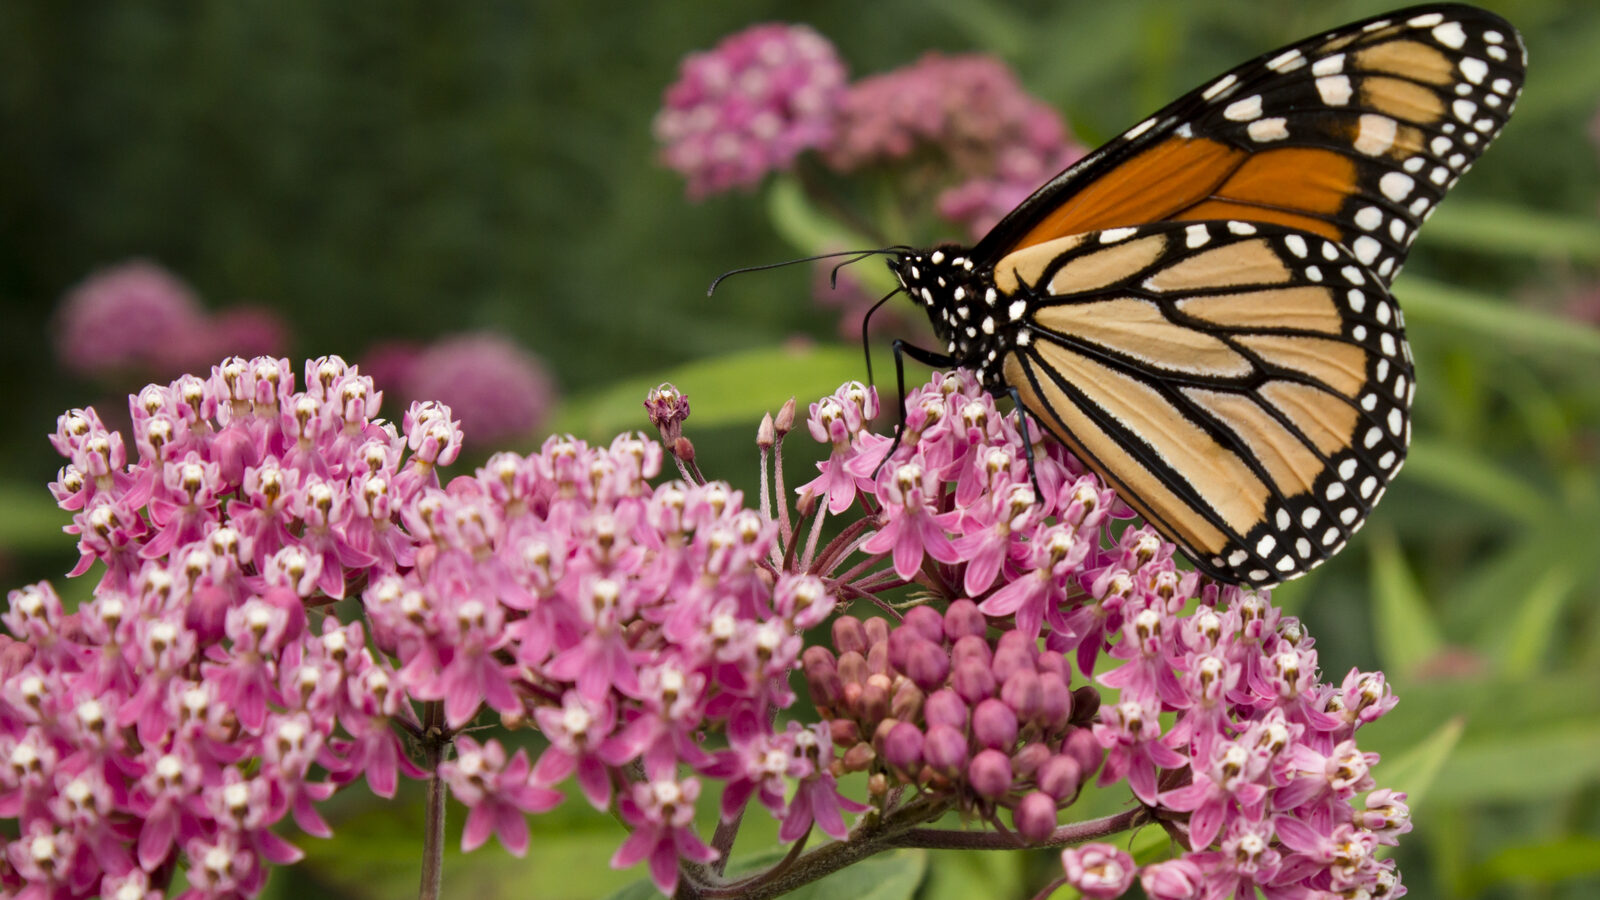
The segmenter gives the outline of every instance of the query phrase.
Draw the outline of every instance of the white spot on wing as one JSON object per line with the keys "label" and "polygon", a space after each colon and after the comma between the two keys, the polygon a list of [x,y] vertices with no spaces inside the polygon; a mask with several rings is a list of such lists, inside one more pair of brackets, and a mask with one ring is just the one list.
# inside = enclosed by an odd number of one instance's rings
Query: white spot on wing
{"label": "white spot on wing", "polygon": [[1186,246],[1190,248],[1195,248],[1204,245],[1210,238],[1209,230],[1204,224],[1197,224],[1189,226],[1185,229],[1186,233]]}
{"label": "white spot on wing", "polygon": [[1214,83],[1204,91],[1202,95],[1204,99],[1211,100],[1236,83],[1237,79],[1232,73]]}
{"label": "white spot on wing", "polygon": [[1354,215],[1353,220],[1357,226],[1366,231],[1372,231],[1376,229],[1382,224],[1383,218],[1382,211],[1373,206],[1365,206]]}
{"label": "white spot on wing", "polygon": [[1302,67],[1306,63],[1302,54],[1298,49],[1291,49],[1268,61],[1265,65],[1271,70],[1282,73]]}
{"label": "white spot on wing", "polygon": [[1404,173],[1391,171],[1383,175],[1379,181],[1379,187],[1384,196],[1396,202],[1402,201],[1410,194],[1415,184],[1414,179]]}
{"label": "white spot on wing", "polygon": [[1457,65],[1471,84],[1481,84],[1488,71],[1488,66],[1484,61],[1473,57],[1463,57]]}
{"label": "white spot on wing", "polygon": [[1302,236],[1290,234],[1284,238],[1285,245],[1297,258],[1305,258],[1307,255],[1307,246]]}
{"label": "white spot on wing", "polygon": [[1262,101],[1260,95],[1254,95],[1231,103],[1224,110],[1224,117],[1233,121],[1249,121],[1258,118],[1262,111]]}
{"label": "white spot on wing", "polygon": [[1288,131],[1286,127],[1286,119],[1282,117],[1267,118],[1251,122],[1247,127],[1247,132],[1252,139],[1258,142],[1267,142],[1288,138]]}
{"label": "white spot on wing", "polygon": [[1375,239],[1369,235],[1362,235],[1353,242],[1352,249],[1357,259],[1364,264],[1370,265],[1377,257],[1382,249],[1382,245]]}
{"label": "white spot on wing", "polygon": [[1131,227],[1123,227],[1104,230],[1100,234],[1099,239],[1102,244],[1108,244],[1123,240],[1137,233],[1137,228]]}
{"label": "white spot on wing", "polygon": [[1362,114],[1358,121],[1358,133],[1353,146],[1357,151],[1369,156],[1377,156],[1385,152],[1393,145],[1397,132],[1397,122],[1390,117],[1374,114]]}
{"label": "white spot on wing", "polygon": [[1336,75],[1342,72],[1345,58],[1343,53],[1338,53],[1318,60],[1312,66],[1312,73],[1316,76],[1327,76]]}
{"label": "white spot on wing", "polygon": [[1466,35],[1459,22],[1449,22],[1436,27],[1431,31],[1434,38],[1451,49],[1460,49],[1466,43]]}
{"label": "white spot on wing", "polygon": [[1348,76],[1342,75],[1320,77],[1316,80],[1315,85],[1324,103],[1331,106],[1343,106],[1347,105],[1352,95],[1352,89]]}

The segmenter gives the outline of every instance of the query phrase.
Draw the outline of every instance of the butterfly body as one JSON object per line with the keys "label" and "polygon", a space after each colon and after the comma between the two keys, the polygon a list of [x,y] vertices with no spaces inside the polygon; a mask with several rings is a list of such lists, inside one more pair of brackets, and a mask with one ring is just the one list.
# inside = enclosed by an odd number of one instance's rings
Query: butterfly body
{"label": "butterfly body", "polygon": [[1491,13],[1454,3],[1413,8],[1349,25],[1263,55],[1196,89],[1051,180],[970,249],[950,245],[893,256],[889,265],[903,288],[928,313],[944,352],[913,352],[923,362],[971,367],[991,393],[1013,395],[1205,572],[1224,581],[1262,586],[1299,576],[1337,552],[1360,527],[1405,459],[1415,381],[1402,315],[1388,289],[1421,225],[1504,125],[1522,84],[1524,54],[1516,30]]}

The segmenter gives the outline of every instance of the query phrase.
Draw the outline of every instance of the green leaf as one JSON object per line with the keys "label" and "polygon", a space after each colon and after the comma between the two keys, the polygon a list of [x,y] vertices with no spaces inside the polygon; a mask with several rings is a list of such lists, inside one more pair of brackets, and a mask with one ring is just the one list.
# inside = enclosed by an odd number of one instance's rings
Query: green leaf
{"label": "green leaf", "polygon": [[1458,745],[1465,727],[1465,720],[1455,716],[1419,743],[1400,753],[1387,758],[1381,764],[1381,769],[1376,777],[1381,785],[1406,792],[1408,804],[1415,808],[1429,793],[1446,762]]}
{"label": "green leaf", "polygon": [[43,485],[30,484],[24,487],[13,485],[0,485],[0,508],[6,511],[0,518],[0,549],[11,554],[22,555],[71,547],[76,539],[62,534],[61,528],[71,522],[71,514],[59,508]]}
{"label": "green leaf", "polygon": [[1530,256],[1541,259],[1564,258],[1582,262],[1600,261],[1600,224],[1591,217],[1565,216],[1533,209],[1522,205],[1462,199],[1443,205],[1427,226],[1428,240],[1436,244],[1449,243],[1470,251],[1517,256]]}
{"label": "green leaf", "polygon": [[1566,601],[1578,584],[1575,574],[1566,565],[1557,565],[1531,585],[1516,607],[1497,654],[1500,659],[1499,671],[1509,677],[1524,677],[1539,671],[1549,658],[1549,651],[1561,622],[1560,614]]}
{"label": "green leaf", "polygon": [[1478,504],[1487,509],[1526,524],[1537,522],[1549,515],[1552,503],[1538,488],[1469,446],[1419,436],[1414,438],[1407,456],[1407,478],[1429,483],[1438,489]]}
{"label": "green leaf", "polygon": [[1420,278],[1407,278],[1396,292],[1411,324],[1427,323],[1431,327],[1447,327],[1465,331],[1495,344],[1520,344],[1524,350],[1544,354],[1577,354],[1600,357],[1600,329],[1569,319],[1510,304],[1489,296],[1452,285]]}
{"label": "green leaf", "polygon": [[1408,675],[1437,654],[1444,643],[1438,625],[1402,555],[1392,532],[1383,529],[1369,541],[1372,565],[1371,575],[1379,656],[1385,669],[1395,674]]}
{"label": "green leaf", "polygon": [[[928,851],[916,849],[906,849],[887,852],[856,862],[827,877],[797,889],[784,895],[787,900],[835,900],[842,897],[854,900],[911,900],[929,869]],[[628,900],[645,900],[642,896],[629,893]]]}
{"label": "green leaf", "polygon": [[1600,873],[1600,838],[1581,835],[1569,835],[1545,842],[1505,847],[1486,860],[1471,872],[1474,882],[1486,887],[1502,883],[1529,883],[1548,884]]}
{"label": "green leaf", "polygon": [[919,894],[919,900],[968,900],[975,897],[1008,897],[1025,896],[1023,888],[1027,854],[1014,852],[941,851],[933,853],[925,889]]}
{"label": "green leaf", "polygon": [[1565,797],[1600,778],[1600,723],[1584,722],[1580,724],[1525,729],[1512,737],[1463,743],[1444,766],[1432,790],[1440,802],[1482,804],[1499,802],[1523,804]]}
{"label": "green leaf", "polygon": [[804,404],[833,392],[844,382],[864,377],[864,362],[859,350],[835,345],[798,348],[766,347],[693,362],[648,378],[628,379],[564,405],[553,420],[553,433],[572,433],[589,440],[607,440],[619,431],[651,429],[642,405],[647,391],[662,382],[670,382],[690,397],[691,412],[688,428],[746,425],[752,437],[763,413],[776,411],[791,396]]}

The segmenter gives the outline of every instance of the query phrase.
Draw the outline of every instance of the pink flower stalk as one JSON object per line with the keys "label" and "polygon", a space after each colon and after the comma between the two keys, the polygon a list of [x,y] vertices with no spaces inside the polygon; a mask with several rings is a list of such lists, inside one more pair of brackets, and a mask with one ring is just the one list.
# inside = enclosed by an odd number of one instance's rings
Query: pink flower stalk
{"label": "pink flower stalk", "polygon": [[736,187],[754,187],[767,173],[788,169],[802,151],[827,144],[833,135],[833,111],[844,90],[846,72],[832,45],[809,27],[774,23],[755,26],[728,37],[711,50],[690,55],[682,63],[678,80],[666,90],[654,127],[665,164],[687,177],[689,196],[699,198]]}
{"label": "pink flower stalk", "polygon": [[[790,508],[781,455],[793,407],[762,428],[759,446],[774,475],[756,507],[694,467],[684,397],[666,385],[646,404],[672,448],[629,433],[602,447],[558,436],[531,454],[497,453],[471,475],[443,476],[463,446],[452,408],[416,402],[394,424],[377,418],[382,396],[368,377],[332,356],[307,363],[302,388],[286,360],[238,358],[131,397],[134,440],[108,430],[92,409],[63,414],[51,443],[68,459],[51,491],[74,518],[83,574],[100,569],[92,599],[70,614],[47,583],[11,592],[0,645],[0,815],[18,820],[0,883],[35,896],[82,898],[111,886],[134,897],[165,889],[180,868],[195,891],[250,896],[301,852],[275,828],[288,817],[308,836],[330,834],[319,806],[359,780],[390,797],[400,776],[439,778],[468,809],[464,848],[497,838],[515,854],[528,846],[527,817],[555,806],[566,778],[629,828],[612,864],[644,863],[658,888],[716,888],[740,818],[753,803],[775,818],[786,844],[818,832],[872,852],[892,846],[978,846],[982,833],[924,830],[944,810],[1014,833],[1006,841],[1065,842],[1154,821],[1175,835],[1183,851],[1141,869],[1122,853],[1092,843],[1063,855],[1064,877],[1088,896],[1120,896],[1138,879],[1152,897],[1403,892],[1392,866],[1372,852],[1411,828],[1403,794],[1374,788],[1374,755],[1358,749],[1355,732],[1394,706],[1382,673],[1351,672],[1338,686],[1319,681],[1311,639],[1261,593],[1210,584],[1176,569],[1172,548],[1147,528],[1122,526],[1117,498],[1053,440],[1037,442],[1032,476],[1018,426],[962,371],[940,374],[907,396],[907,430],[899,444],[868,430],[877,395],[854,382],[813,406],[808,428],[829,454]],[[1088,779],[1126,787],[1140,805],[1101,823],[1060,823]],[[541,731],[549,742],[538,758],[460,733],[488,717]],[[709,842],[694,826],[702,789],[721,782],[720,828]],[[770,877],[821,878],[839,855],[799,853]],[[884,615],[836,615],[845,597],[875,602]],[[920,602],[907,608],[887,592],[911,583]],[[841,775],[865,773],[866,794],[853,797]],[[407,755],[416,740],[433,749],[428,766]],[[669,451],[686,479],[660,478]],[[819,537],[829,515],[844,517],[831,541]],[[803,688],[817,720],[793,714]]]}

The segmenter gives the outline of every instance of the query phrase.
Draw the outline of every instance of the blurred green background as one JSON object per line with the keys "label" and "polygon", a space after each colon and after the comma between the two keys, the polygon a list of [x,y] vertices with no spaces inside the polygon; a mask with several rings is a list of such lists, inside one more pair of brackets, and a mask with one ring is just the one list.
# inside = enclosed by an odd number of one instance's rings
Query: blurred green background
{"label": "blurred green background", "polygon": [[[294,357],[335,353],[357,360],[374,342],[488,328],[511,336],[546,359],[563,393],[557,425],[593,439],[647,424],[637,403],[645,386],[672,378],[696,404],[690,427],[708,475],[755,487],[754,423],[793,393],[805,402],[864,369],[848,347],[834,353],[835,314],[814,304],[802,269],[746,277],[708,300],[703,289],[720,270],[790,257],[761,192],[685,202],[680,177],[656,165],[649,122],[681,56],[757,21],[805,21],[833,41],[857,78],[908,63],[930,49],[991,52],[1013,65],[1026,89],[1062,110],[1079,139],[1093,146],[1214,73],[1294,38],[1387,9],[1386,4],[1122,0],[1118,2],[628,3],[239,2],[199,4],[0,3],[0,393],[9,412],[0,451],[0,572],[7,587],[63,573],[77,557],[44,487],[60,463],[44,440],[60,411],[136,390],[74,381],[52,355],[52,310],[64,292],[96,268],[143,255],[187,279],[213,308],[244,299],[276,308],[295,332]],[[1417,829],[1400,852],[1406,882],[1417,897],[1578,898],[1600,896],[1600,286],[1600,173],[1594,133],[1600,93],[1600,3],[1530,0],[1489,4],[1523,29],[1532,58],[1525,95],[1508,130],[1425,230],[1394,290],[1404,305],[1419,369],[1415,445],[1409,465],[1359,541],[1332,563],[1276,595],[1311,625],[1328,679],[1356,666],[1385,668],[1403,702],[1363,743],[1385,754],[1379,783],[1412,790]],[[604,868],[621,835],[617,826],[571,803],[539,821],[530,859],[514,862],[494,847],[455,863],[446,890],[492,896],[598,896],[636,877]],[[310,861],[272,884],[277,892],[362,897],[413,891],[416,830],[409,806],[371,814],[356,797],[339,798],[335,842],[311,845]],[[899,880],[873,875],[880,896],[1028,896],[1047,880],[1053,854],[992,860],[918,856]],[[816,454],[796,440],[792,466]]]}

